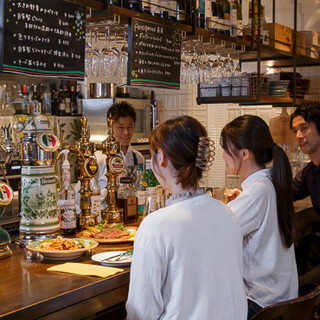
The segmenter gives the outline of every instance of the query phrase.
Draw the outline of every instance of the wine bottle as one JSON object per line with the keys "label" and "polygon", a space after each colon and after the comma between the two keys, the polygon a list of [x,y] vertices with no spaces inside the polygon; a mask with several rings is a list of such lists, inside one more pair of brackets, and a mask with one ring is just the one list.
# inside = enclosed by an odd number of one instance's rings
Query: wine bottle
{"label": "wine bottle", "polygon": [[33,93],[30,106],[30,112],[35,115],[40,114],[41,112],[41,98],[39,93],[40,89],[40,86],[34,85],[33,89]]}
{"label": "wine bottle", "polygon": [[237,19],[238,17],[238,11],[237,0],[232,0],[231,4],[230,15],[231,34],[231,36],[236,37],[237,37],[238,29],[237,31],[238,23]]}
{"label": "wine bottle", "polygon": [[75,198],[75,192],[71,186],[70,177],[70,164],[67,158],[68,156],[69,150],[63,150],[62,152],[65,158],[62,164],[62,169],[61,186],[60,190],[58,194],[58,208],[60,215],[60,230],[61,234],[66,235],[71,235],[76,233],[76,221],[77,215],[76,217]]}
{"label": "wine bottle", "polygon": [[65,114],[66,116],[70,116],[71,114],[71,95],[67,85],[66,84],[64,88],[65,96],[65,101],[66,107]]}
{"label": "wine bottle", "polygon": [[71,113],[72,115],[76,115],[78,114],[77,111],[77,106],[75,86],[73,85],[71,85],[71,91],[70,95],[71,101]]}
{"label": "wine bottle", "polygon": [[59,92],[57,90],[56,85],[54,82],[51,86],[51,101],[52,115],[58,115],[59,113]]}

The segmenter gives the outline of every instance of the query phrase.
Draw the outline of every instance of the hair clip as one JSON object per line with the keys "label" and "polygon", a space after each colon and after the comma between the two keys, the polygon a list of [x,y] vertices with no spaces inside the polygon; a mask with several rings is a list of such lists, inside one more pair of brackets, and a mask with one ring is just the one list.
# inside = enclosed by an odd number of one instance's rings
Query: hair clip
{"label": "hair clip", "polygon": [[215,154],[215,150],[214,141],[208,137],[200,137],[199,140],[198,144],[197,157],[195,162],[195,166],[205,171],[209,170],[210,167],[213,163]]}

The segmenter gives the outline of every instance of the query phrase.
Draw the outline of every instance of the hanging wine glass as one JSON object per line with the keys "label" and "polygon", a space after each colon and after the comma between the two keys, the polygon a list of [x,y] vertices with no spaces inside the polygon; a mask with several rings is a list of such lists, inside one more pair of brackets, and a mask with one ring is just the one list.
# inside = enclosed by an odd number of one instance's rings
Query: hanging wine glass
{"label": "hanging wine glass", "polygon": [[105,38],[105,45],[101,51],[103,64],[103,72],[105,76],[114,76],[116,73],[117,68],[118,64],[117,65],[118,59],[118,52],[111,46],[110,39],[110,27],[106,27]]}
{"label": "hanging wine glass", "polygon": [[98,48],[98,30],[96,29],[94,33],[94,46],[92,50],[91,49],[90,59],[91,71],[91,75],[97,77],[101,74],[100,68],[101,64],[100,62],[101,58],[101,56],[100,52]]}
{"label": "hanging wine glass", "polygon": [[125,77],[127,76],[127,72],[128,54],[128,42],[127,35],[128,29],[126,28],[124,29],[124,33],[123,44],[120,53],[119,61],[120,65],[119,70],[120,76]]}

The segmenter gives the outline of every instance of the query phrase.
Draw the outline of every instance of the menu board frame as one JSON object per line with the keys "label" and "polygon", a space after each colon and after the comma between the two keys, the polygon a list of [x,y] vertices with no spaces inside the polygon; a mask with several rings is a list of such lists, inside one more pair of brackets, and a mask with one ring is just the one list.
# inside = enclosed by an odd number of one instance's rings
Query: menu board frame
{"label": "menu board frame", "polygon": [[85,38],[86,16],[86,7],[78,4],[61,0],[50,1],[46,0],[0,0],[0,8],[1,28],[0,37],[1,60],[0,71],[4,73],[10,73],[49,78],[55,78],[73,80],[84,80],[85,74]]}
{"label": "menu board frame", "polygon": [[128,44],[129,50],[128,54],[127,81],[127,85],[156,87],[163,88],[180,90],[181,47],[182,30],[156,23],[135,18],[129,19],[129,31]]}

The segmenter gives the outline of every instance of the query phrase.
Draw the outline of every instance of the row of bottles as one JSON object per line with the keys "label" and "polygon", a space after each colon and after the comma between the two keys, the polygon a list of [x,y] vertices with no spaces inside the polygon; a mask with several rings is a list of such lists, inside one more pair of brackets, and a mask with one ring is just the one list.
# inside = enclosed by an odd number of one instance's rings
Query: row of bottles
{"label": "row of bottles", "polygon": [[[242,23],[242,14],[241,1],[237,0],[199,0],[193,3],[186,0],[110,0],[110,5],[120,6],[132,10],[138,11],[158,17],[167,19],[185,24],[196,25],[197,27],[209,29],[209,30],[237,37],[241,37],[243,28]],[[193,21],[193,13],[195,12],[197,21]]]}
{"label": "row of bottles", "polygon": [[[163,190],[156,178],[151,168],[150,159],[146,160],[146,168],[144,172],[142,166],[137,166],[135,174],[135,179],[129,179],[127,176],[120,180],[120,184],[117,191],[118,197],[118,205],[124,209],[124,223],[128,223],[140,220],[150,213],[164,206],[164,201]],[[64,158],[62,164],[61,187],[58,193],[57,207],[59,212],[60,222],[60,232],[64,235],[71,235],[77,233],[77,218],[75,202],[75,192],[70,181],[70,164],[68,160],[68,156],[69,150],[63,150]],[[90,180],[91,198],[91,213],[98,224],[101,220],[101,190],[97,182],[97,178],[95,177]]]}
{"label": "row of bottles", "polygon": [[198,16],[198,27],[208,29],[215,32],[224,34],[230,36],[238,37],[242,37],[243,33],[242,15],[242,11],[241,4],[238,0],[205,0],[199,3]]}
{"label": "row of bottles", "polygon": [[191,24],[191,13],[192,11],[191,2],[184,0],[125,0],[111,0],[108,2],[112,5],[119,6],[124,8],[141,12],[154,16],[159,17],[186,24]]}
{"label": "row of bottles", "polygon": [[[75,196],[75,192],[71,184],[70,175],[70,164],[68,160],[68,156],[69,150],[66,149],[61,151],[64,157],[62,164],[61,185],[60,189],[58,193],[57,202],[57,208],[59,212],[60,224],[60,233],[64,235],[71,235],[76,234],[77,230],[77,218]],[[90,181],[91,197],[91,215],[95,218],[97,223],[101,223],[101,190],[99,186],[97,181],[97,177],[93,177]]]}
{"label": "row of bottles", "polygon": [[23,85],[19,84],[15,86],[17,88],[17,92],[14,97],[13,95],[11,103],[15,106],[15,114],[37,114],[41,113],[47,115],[69,116],[82,114],[82,95],[79,84],[71,83],[69,86],[62,80],[58,91],[56,83],[50,84],[38,84],[29,86],[24,84]]}

